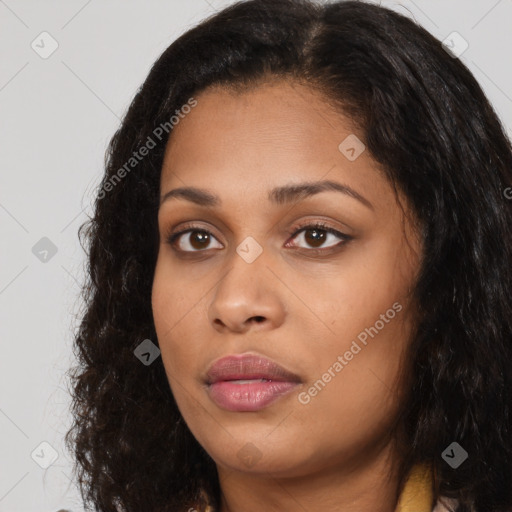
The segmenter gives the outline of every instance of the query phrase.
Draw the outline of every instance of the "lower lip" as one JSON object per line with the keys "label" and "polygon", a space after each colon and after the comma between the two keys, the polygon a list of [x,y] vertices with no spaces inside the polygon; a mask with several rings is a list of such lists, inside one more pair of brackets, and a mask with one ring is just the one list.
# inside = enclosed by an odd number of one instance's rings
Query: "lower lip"
{"label": "lower lip", "polygon": [[220,407],[229,411],[243,412],[258,411],[269,405],[282,396],[288,393],[298,385],[294,382],[282,382],[280,381],[264,382],[257,380],[247,383],[237,383],[234,381],[219,381],[210,385],[208,389],[211,399]]}

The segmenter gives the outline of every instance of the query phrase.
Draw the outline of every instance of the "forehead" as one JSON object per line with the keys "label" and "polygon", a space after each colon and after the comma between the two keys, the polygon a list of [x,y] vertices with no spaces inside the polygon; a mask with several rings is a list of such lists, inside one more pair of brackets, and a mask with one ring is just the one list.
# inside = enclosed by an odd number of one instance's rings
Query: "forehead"
{"label": "forehead", "polygon": [[[364,148],[362,137],[352,120],[333,108],[323,95],[304,85],[282,80],[268,83],[246,90],[236,92],[218,86],[207,89],[196,96],[197,106],[175,126],[168,142],[161,175],[161,194],[174,187],[193,186],[219,191],[219,195],[241,198],[243,194],[267,199],[269,190],[284,184],[325,179],[332,180],[388,200],[385,193],[393,193],[381,169]],[[348,159],[346,151],[347,145],[355,148],[359,156]]]}
{"label": "forehead", "polygon": [[[218,86],[208,88],[197,96],[197,106],[176,125],[169,139],[167,151],[175,154],[178,145],[187,150],[196,147],[213,150],[217,148],[233,151],[250,151],[252,147],[276,150],[276,144],[283,146],[283,150],[297,151],[304,149],[304,143],[308,141],[308,150],[314,154],[314,148],[330,143],[330,135],[334,142],[342,140],[343,136],[356,132],[351,120],[332,108],[324,97],[306,86],[281,80],[237,92]],[[242,149],[238,143],[243,143]]]}

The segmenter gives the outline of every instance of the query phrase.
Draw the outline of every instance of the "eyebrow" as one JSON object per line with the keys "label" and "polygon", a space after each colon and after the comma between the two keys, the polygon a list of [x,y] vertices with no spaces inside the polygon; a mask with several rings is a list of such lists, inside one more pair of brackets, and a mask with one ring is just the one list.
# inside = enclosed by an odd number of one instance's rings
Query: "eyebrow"
{"label": "eyebrow", "polygon": [[[328,180],[309,182],[288,185],[277,187],[269,191],[268,200],[277,205],[281,205],[309,197],[325,191],[337,191],[356,199],[370,209],[374,210],[373,206],[367,199],[350,187],[334,181]],[[183,199],[205,207],[213,207],[220,206],[222,202],[219,196],[212,193],[207,190],[194,187],[180,187],[169,191],[162,196],[160,202],[160,206],[166,201],[172,199]]]}

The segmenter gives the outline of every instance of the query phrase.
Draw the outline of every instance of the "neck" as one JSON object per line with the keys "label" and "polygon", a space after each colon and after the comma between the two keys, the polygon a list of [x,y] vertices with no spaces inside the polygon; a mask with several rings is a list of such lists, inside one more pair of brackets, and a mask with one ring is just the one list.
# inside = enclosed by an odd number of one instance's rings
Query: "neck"
{"label": "neck", "polygon": [[218,467],[219,479],[221,490],[221,505],[220,512],[259,512],[263,510],[270,512],[296,512],[300,510],[321,510],[325,512],[394,512],[397,505],[399,490],[399,478],[397,464],[392,462],[397,458],[392,456],[390,444],[375,456],[352,464],[337,464],[314,472],[310,470],[301,476],[285,477],[275,473],[249,473]]}

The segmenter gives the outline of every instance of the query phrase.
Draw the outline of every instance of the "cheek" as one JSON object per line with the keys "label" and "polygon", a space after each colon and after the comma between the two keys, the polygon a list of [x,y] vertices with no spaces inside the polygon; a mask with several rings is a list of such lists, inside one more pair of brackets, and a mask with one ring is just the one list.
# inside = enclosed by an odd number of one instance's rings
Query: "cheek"
{"label": "cheek", "polygon": [[[362,324],[346,326],[354,335],[345,335],[342,331],[334,342],[322,346],[322,355],[311,372],[306,386],[297,397],[297,408],[294,418],[300,424],[308,426],[311,436],[303,435],[301,443],[309,446],[313,452],[319,439],[330,439],[334,445],[348,457],[357,457],[365,446],[385,437],[392,430],[401,401],[402,384],[399,380],[403,351],[407,345],[408,335],[405,318],[399,318],[404,309],[376,333],[370,329],[371,335],[365,331],[366,326]],[[366,344],[362,343],[356,336],[361,332],[367,335]],[[331,456],[328,448],[324,456]],[[367,327],[374,327],[375,320]],[[347,316],[347,323],[352,320]]]}
{"label": "cheek", "polygon": [[153,315],[157,332],[161,334],[163,341],[180,327],[190,321],[190,317],[196,309],[200,307],[205,294],[205,286],[197,285],[183,272],[178,272],[176,266],[168,263],[165,254],[160,254],[155,270],[152,291],[152,303]]}
{"label": "cheek", "polygon": [[161,264],[157,263],[152,290],[152,306],[154,323],[160,347],[162,360],[168,376],[179,374],[180,370],[184,368],[184,362],[192,360],[192,347],[183,336],[186,331],[190,336],[190,329],[194,325],[193,319],[200,307],[201,297],[196,297],[191,288],[187,286],[183,278],[181,284],[179,276],[173,275]]}
{"label": "cheek", "polygon": [[304,420],[316,421],[320,424],[329,416],[330,422],[341,426],[356,439],[359,429],[363,437],[365,425],[381,424],[385,426],[393,419],[399,400],[401,385],[399,379],[403,353],[409,342],[412,326],[408,294],[410,275],[403,264],[396,272],[398,257],[396,248],[377,243],[354,255],[344,268],[323,281],[330,285],[317,290],[310,285],[308,299],[323,322],[321,331],[325,334],[315,336],[315,346],[321,348],[311,353],[313,360],[303,402],[310,401],[303,409]]}
{"label": "cheek", "polygon": [[384,248],[380,248],[376,246],[359,249],[344,260],[344,265],[327,274],[318,273],[311,277],[301,280],[300,288],[296,288],[297,294],[305,298],[304,302],[315,315],[310,315],[313,322],[307,326],[310,333],[319,332],[324,347],[332,351],[344,351],[349,349],[350,342],[361,334],[364,342],[365,332],[377,323],[377,330],[384,334],[380,339],[403,337],[398,325],[404,321],[406,309],[409,299],[408,295],[410,275],[404,265],[398,265],[393,249],[386,254]]}
{"label": "cheek", "polygon": [[183,416],[192,423],[197,419],[200,423],[204,422],[204,417],[201,421],[196,417],[201,416],[202,407],[198,407],[198,402],[205,399],[200,388],[199,374],[204,370],[205,360],[205,350],[212,335],[212,329],[207,321],[208,304],[211,299],[212,286],[206,276],[195,273],[191,279],[190,272],[178,271],[163,258],[157,264],[155,271],[152,292],[152,300],[153,316],[164,368],[172,393]]}
{"label": "cheek", "polygon": [[368,447],[386,438],[395,423],[400,401],[385,380],[387,375],[372,373],[371,368],[354,360],[337,376],[307,405],[303,405],[301,413],[297,412],[296,418],[310,425],[311,436],[303,436],[302,442],[315,447],[318,443],[318,439],[330,439],[331,446],[320,443],[326,457],[331,457],[330,448],[335,448],[345,460],[354,457],[356,461]]}

